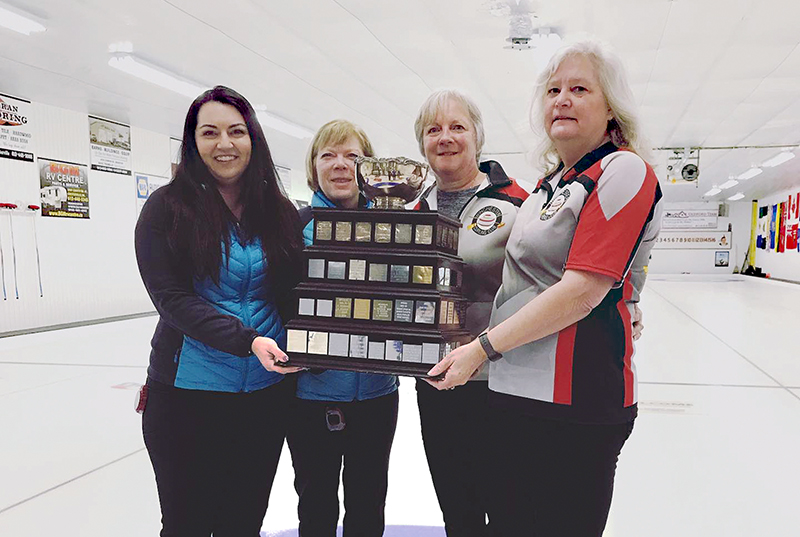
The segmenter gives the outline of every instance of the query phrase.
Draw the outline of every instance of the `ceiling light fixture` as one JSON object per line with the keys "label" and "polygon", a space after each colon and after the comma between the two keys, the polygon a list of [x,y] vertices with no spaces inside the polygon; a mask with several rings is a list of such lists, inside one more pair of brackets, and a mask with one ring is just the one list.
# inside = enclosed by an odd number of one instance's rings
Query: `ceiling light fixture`
{"label": "ceiling light fixture", "polygon": [[704,194],[703,197],[707,197],[714,196],[718,194],[722,191],[720,188],[715,185],[711,188],[711,189]]}
{"label": "ceiling light fixture", "polygon": [[255,108],[258,120],[265,127],[269,127],[299,139],[310,139],[314,135],[311,131],[299,125],[278,116],[266,110],[266,106],[262,105],[256,105]]}
{"label": "ceiling light fixture", "polygon": [[35,19],[33,15],[14,8],[0,6],[0,26],[4,27],[22,34],[27,35],[37,32],[42,32],[46,31],[46,27]]}
{"label": "ceiling light fixture", "polygon": [[732,179],[731,179],[726,182],[720,185],[719,184],[719,188],[723,190],[731,188],[739,184],[738,180]]}
{"label": "ceiling light fixture", "polygon": [[796,157],[795,153],[788,150],[784,150],[779,153],[773,157],[763,162],[761,166],[768,167],[775,167],[788,161]]}
{"label": "ceiling light fixture", "polygon": [[741,192],[737,192],[736,194],[731,196],[726,199],[729,201],[737,201],[742,199],[746,196]]}
{"label": "ceiling light fixture", "polygon": [[745,172],[738,176],[737,179],[742,180],[748,180],[764,172],[760,167],[753,167]]}
{"label": "ceiling light fixture", "polygon": [[199,84],[183,79],[172,73],[138,58],[130,54],[116,54],[108,62],[109,66],[146,81],[190,98],[194,98],[207,89]]}

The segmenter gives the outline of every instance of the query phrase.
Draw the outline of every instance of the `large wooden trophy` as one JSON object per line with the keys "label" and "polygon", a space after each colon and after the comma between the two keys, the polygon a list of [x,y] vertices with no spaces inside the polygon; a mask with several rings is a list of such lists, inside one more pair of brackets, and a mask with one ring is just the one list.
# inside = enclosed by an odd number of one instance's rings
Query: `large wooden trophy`
{"label": "large wooden trophy", "polygon": [[408,159],[359,157],[357,161],[356,174],[361,192],[373,202],[374,208],[361,210],[313,208],[314,243],[304,250],[304,279],[292,292],[297,315],[287,325],[287,351],[291,365],[320,368],[426,377],[428,370],[454,348],[471,340],[465,328],[464,302],[461,292],[463,262],[457,255],[460,222],[431,211],[406,211],[404,205],[416,198],[424,183],[428,166]]}

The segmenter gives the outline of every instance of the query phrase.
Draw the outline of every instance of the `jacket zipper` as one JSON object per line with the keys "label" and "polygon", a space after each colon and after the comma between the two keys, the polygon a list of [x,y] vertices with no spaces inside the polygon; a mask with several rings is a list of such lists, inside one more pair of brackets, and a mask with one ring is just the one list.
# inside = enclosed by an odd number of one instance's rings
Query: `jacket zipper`
{"label": "jacket zipper", "polygon": [[[245,269],[246,267],[246,278],[242,286],[242,293],[240,297],[240,304],[242,308],[242,314],[245,326],[250,326],[251,321],[246,301],[247,294],[251,278],[252,266],[249,248],[248,245],[242,245],[239,243],[243,250],[244,256],[246,260]],[[240,391],[246,391],[250,360],[248,357],[245,361],[245,365],[242,377],[242,385]],[[239,240],[239,234],[237,233],[236,240]],[[236,226],[238,232],[239,226],[238,222]]]}

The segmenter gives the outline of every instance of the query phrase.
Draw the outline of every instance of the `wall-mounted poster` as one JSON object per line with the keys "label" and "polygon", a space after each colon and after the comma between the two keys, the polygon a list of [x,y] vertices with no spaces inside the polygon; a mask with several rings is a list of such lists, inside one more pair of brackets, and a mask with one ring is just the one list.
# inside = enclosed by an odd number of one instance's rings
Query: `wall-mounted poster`
{"label": "wall-mounted poster", "polygon": [[86,165],[77,164],[49,159],[39,158],[41,208],[42,216],[81,218],[89,219],[88,169]]}
{"label": "wall-mounted poster", "polygon": [[715,251],[715,267],[729,267],[729,261],[730,251]]}
{"label": "wall-mounted poster", "polygon": [[0,93],[0,158],[33,162],[34,158],[32,146],[31,102],[26,100],[16,98]]}
{"label": "wall-mounted poster", "polygon": [[149,197],[156,189],[170,182],[167,178],[140,174],[135,174],[137,206],[137,214],[141,213],[142,208]]}
{"label": "wall-mounted poster", "polygon": [[94,170],[125,175],[131,175],[131,147],[130,126],[95,117],[89,116],[89,128],[91,148],[91,169]]}

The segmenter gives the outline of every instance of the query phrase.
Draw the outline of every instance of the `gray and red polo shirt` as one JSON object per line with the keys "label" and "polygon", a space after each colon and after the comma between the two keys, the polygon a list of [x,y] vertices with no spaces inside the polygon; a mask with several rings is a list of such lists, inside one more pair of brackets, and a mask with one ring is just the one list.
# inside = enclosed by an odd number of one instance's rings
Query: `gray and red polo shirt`
{"label": "gray and red polo shirt", "polygon": [[603,301],[586,318],[556,333],[507,352],[501,360],[490,364],[489,383],[492,404],[515,409],[530,415],[582,423],[624,423],[636,416],[637,389],[632,334],[632,304],[637,301],[644,284],[646,268],[661,222],[661,191],[655,174],[651,167],[633,152],[619,149],[609,142],[585,156],[571,170],[560,169],[540,182],[520,209],[507,244],[502,282],[492,309],[491,326],[496,326],[562,278],[567,268],[611,276],[616,282]]}

